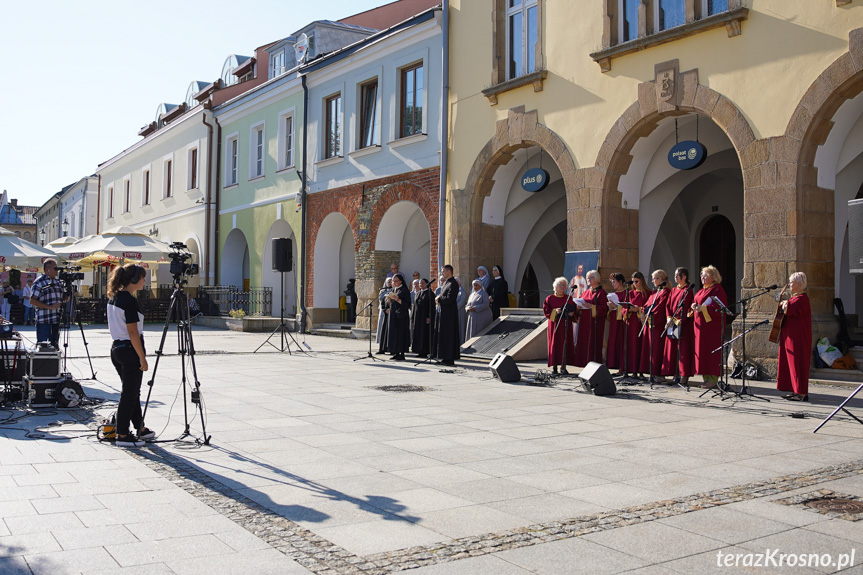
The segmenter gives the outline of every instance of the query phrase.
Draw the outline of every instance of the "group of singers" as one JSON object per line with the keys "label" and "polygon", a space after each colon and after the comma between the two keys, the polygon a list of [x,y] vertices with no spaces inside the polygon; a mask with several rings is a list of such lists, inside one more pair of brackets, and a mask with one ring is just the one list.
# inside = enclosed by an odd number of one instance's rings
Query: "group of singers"
{"label": "group of singers", "polygon": [[[610,275],[611,292],[606,292],[596,269],[586,273],[584,290],[580,291],[579,273],[571,282],[562,276],[553,283],[554,294],[547,297],[543,305],[544,314],[548,319],[548,365],[554,373],[566,373],[566,365],[584,367],[589,362],[603,363],[603,348],[606,326],[608,330],[606,366],[619,370],[617,375],[658,383],[668,383],[667,377],[673,377],[671,383],[687,384],[690,377],[697,374],[703,377],[705,389],[715,387],[722,372],[722,352],[715,351],[722,346],[729,305],[719,272],[713,265],[702,268],[700,278],[703,287],[696,291],[685,267],[676,268],[672,287],[665,271],[660,269],[651,274],[651,287],[641,272],[633,273],[629,282],[621,272]],[[808,365],[794,369],[795,357],[809,358],[811,347],[804,353],[787,353],[791,337],[801,329],[786,329],[780,344],[779,390],[794,391],[787,399],[807,401]],[[797,273],[791,277],[792,301],[783,305],[792,311],[789,316],[793,318],[806,285],[805,274]],[[797,347],[805,347],[805,342],[799,342]]]}

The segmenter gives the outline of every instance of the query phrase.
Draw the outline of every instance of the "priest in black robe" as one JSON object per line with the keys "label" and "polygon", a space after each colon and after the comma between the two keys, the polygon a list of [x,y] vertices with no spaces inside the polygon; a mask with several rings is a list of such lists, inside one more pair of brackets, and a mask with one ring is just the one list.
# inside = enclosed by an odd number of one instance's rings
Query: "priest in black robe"
{"label": "priest in black robe", "polygon": [[436,319],[437,331],[437,337],[435,355],[445,365],[453,365],[455,360],[460,358],[460,350],[459,319],[457,306],[459,286],[453,275],[453,266],[444,264],[442,271],[443,282],[440,293],[436,298],[436,303],[441,307]]}

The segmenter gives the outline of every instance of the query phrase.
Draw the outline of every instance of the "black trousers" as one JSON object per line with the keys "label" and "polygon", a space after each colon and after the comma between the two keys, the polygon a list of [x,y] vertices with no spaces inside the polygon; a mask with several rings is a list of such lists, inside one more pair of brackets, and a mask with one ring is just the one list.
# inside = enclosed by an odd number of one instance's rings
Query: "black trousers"
{"label": "black trousers", "polygon": [[129,340],[114,341],[111,350],[111,356],[112,362],[122,382],[122,388],[117,413],[117,435],[128,435],[130,420],[136,430],[140,429],[143,425],[143,419],[140,401],[140,393],[143,376],[139,357]]}

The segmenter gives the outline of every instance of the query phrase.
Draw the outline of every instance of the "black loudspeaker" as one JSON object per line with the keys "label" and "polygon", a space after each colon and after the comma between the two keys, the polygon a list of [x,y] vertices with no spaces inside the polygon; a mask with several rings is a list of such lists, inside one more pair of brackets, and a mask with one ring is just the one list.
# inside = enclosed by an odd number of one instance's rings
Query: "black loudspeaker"
{"label": "black loudspeaker", "polygon": [[849,253],[849,272],[853,274],[863,274],[863,199],[848,201],[848,231]]}
{"label": "black loudspeaker", "polygon": [[278,272],[289,272],[293,270],[292,247],[292,240],[289,238],[274,238],[272,241],[272,270]]}
{"label": "black loudspeaker", "polygon": [[582,371],[579,376],[586,391],[595,395],[599,396],[616,395],[616,386],[612,377],[607,367],[603,364],[594,362],[590,362]]}
{"label": "black loudspeaker", "polygon": [[502,382],[508,383],[517,382],[521,380],[520,372],[514,360],[509,356],[504,353],[498,353],[493,359],[489,365],[489,367],[494,376],[498,378]]}

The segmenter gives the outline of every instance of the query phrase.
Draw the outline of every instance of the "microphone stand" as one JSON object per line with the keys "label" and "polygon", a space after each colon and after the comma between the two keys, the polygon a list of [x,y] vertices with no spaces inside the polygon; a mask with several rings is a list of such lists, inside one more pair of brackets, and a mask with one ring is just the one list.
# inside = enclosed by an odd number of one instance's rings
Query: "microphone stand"
{"label": "microphone stand", "polygon": [[651,390],[655,383],[653,358],[654,360],[655,338],[652,330],[653,328],[653,311],[658,302],[660,290],[664,287],[665,283],[663,282],[653,294],[654,299],[647,311],[645,316],[646,320],[639,333],[639,337],[641,337],[646,327],[650,326],[648,332],[650,339],[649,363],[650,371],[649,380]]}
{"label": "microphone stand", "polygon": [[570,300],[572,291],[576,284],[569,285],[564,295],[564,301],[561,307],[558,311],[558,316],[559,320],[555,326],[554,329],[555,334],[552,339],[552,360],[554,355],[554,340],[556,339],[557,331],[563,323],[564,326],[564,334],[562,354],[562,362],[560,376],[568,376],[569,374],[567,367],[567,340],[568,332],[572,331],[571,329],[567,329],[566,324],[567,322],[566,307]]}
{"label": "microphone stand", "polygon": [[367,356],[359,357],[352,360],[355,361],[366,359],[371,359],[374,361],[378,361],[372,353],[372,337],[371,333],[372,321],[372,313],[371,306],[379,300],[373,299],[365,306],[360,310],[360,314],[366,310],[368,310],[369,324],[369,347]]}
{"label": "microphone stand", "polygon": [[[689,392],[690,390],[688,383],[682,383],[682,379],[683,377],[680,371],[681,349],[681,344],[683,337],[683,323],[686,318],[681,316],[680,321],[680,328],[676,346],[677,350],[677,364],[675,369],[677,385]],[[678,313],[686,308],[685,303],[690,292],[691,292],[693,284],[689,283],[683,296],[677,306],[672,316],[672,323],[676,318]]]}
{"label": "microphone stand", "polygon": [[630,306],[631,305],[628,287],[634,283],[630,281],[624,283],[624,302],[619,302],[618,306],[623,308],[623,336],[624,340],[623,349],[623,359],[622,363],[624,372],[621,377],[621,383],[625,382],[629,383],[628,347],[628,329]]}
{"label": "microphone stand", "polygon": [[[751,393],[747,385],[746,364],[746,340],[744,336],[742,339],[742,356],[741,363],[743,367],[742,374],[742,382],[740,391],[733,394],[738,397],[746,396],[753,399],[759,399],[764,401],[771,402],[768,398],[757,396]],[[750,300],[760,297],[768,293],[778,286],[774,285],[748,297],[742,298],[737,302],[741,307],[742,331],[741,335],[732,339],[732,341],[746,335],[750,330],[746,330],[747,305]],[[726,315],[732,316],[734,315],[722,302],[717,299],[715,299]],[[752,329],[764,323],[769,323],[766,321],[755,325]]]}

